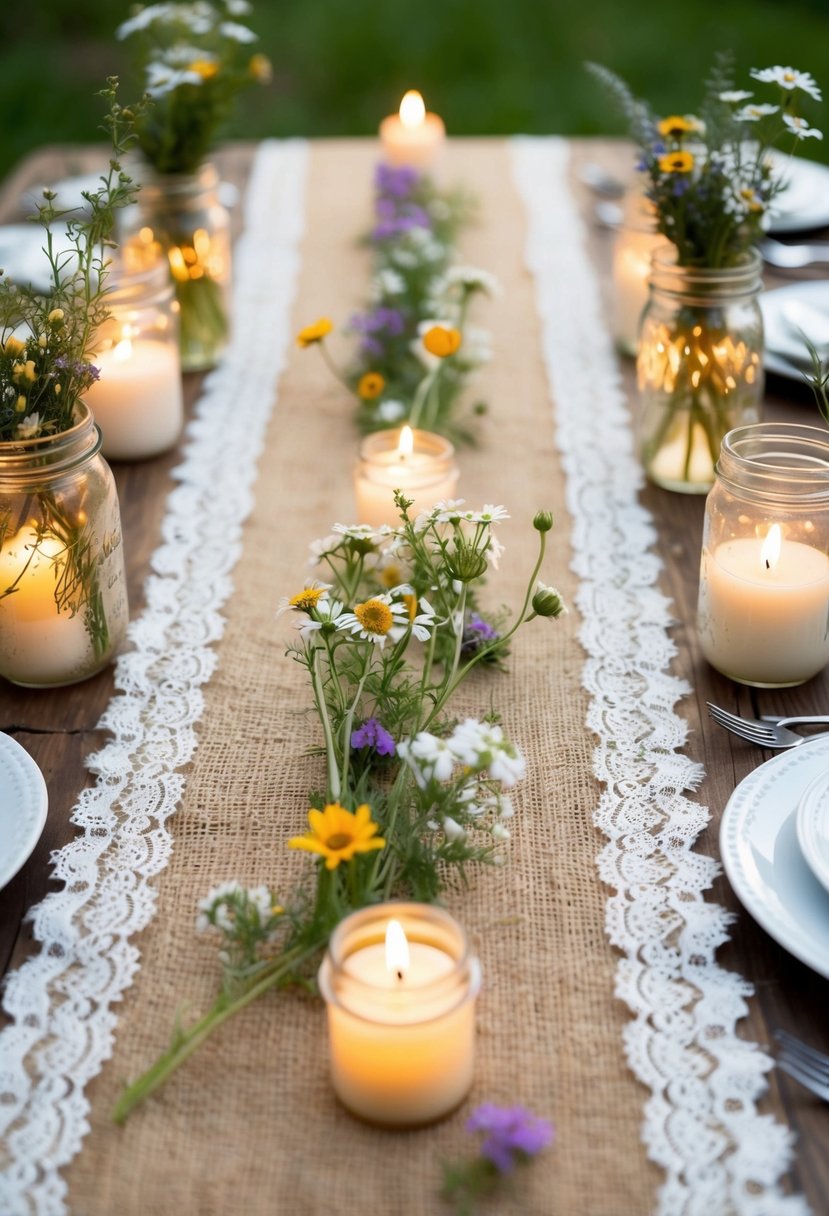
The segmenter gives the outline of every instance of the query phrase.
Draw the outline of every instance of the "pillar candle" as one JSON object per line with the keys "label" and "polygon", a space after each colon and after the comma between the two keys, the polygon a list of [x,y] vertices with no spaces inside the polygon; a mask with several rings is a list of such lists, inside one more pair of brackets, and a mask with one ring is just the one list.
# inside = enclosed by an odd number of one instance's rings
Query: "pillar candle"
{"label": "pillar candle", "polygon": [[430,509],[438,502],[455,498],[458,478],[453,446],[441,436],[424,431],[405,428],[377,432],[363,440],[355,472],[355,492],[359,522],[375,527],[385,524],[395,526],[401,522],[394,500],[394,491],[399,490],[415,502],[409,513],[413,516]]}
{"label": "pillar candle", "polygon": [[700,641],[704,655],[714,667],[736,681],[763,687],[785,686],[800,683],[816,674],[829,660],[829,557],[822,551],[800,541],[783,538],[779,525],[773,525],[765,539],[754,537],[725,540],[712,551],[702,550],[699,609]]}
{"label": "pillar candle", "polygon": [[392,165],[407,165],[423,171],[433,166],[445,142],[445,127],[442,119],[434,113],[426,112],[422,97],[417,91],[411,90],[404,95],[397,115],[389,115],[381,122],[380,135],[385,160]]}
{"label": "pillar candle", "polygon": [[101,377],[86,393],[85,398],[102,432],[104,456],[115,459],[140,459],[156,455],[172,447],[179,435],[183,422],[183,408],[179,358],[176,340],[173,334],[169,340],[153,340],[126,336],[95,356]]}

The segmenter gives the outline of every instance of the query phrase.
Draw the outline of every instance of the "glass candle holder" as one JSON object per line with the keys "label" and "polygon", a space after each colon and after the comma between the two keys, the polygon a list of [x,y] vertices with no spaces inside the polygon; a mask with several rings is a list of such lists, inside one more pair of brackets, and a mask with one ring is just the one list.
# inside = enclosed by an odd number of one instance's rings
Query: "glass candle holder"
{"label": "glass candle holder", "polygon": [[85,403],[77,406],[75,426],[56,435],[0,443],[0,676],[26,687],[54,687],[78,682],[95,674],[109,662],[125,638],[128,613],[119,506],[113,475],[100,453],[100,434]]}
{"label": "glass candle holder", "polygon": [[666,245],[653,252],[650,296],[641,320],[637,356],[640,456],[649,480],[664,488],[685,493],[707,493],[714,481],[714,468],[725,433],[740,425],[758,422],[763,393],[763,325],[758,300],[761,284],[761,261],[755,249],[739,265],[717,269],[676,264],[674,246]]}
{"label": "glass candle holder", "polygon": [[698,610],[699,641],[705,658],[718,670],[738,683],[770,688],[797,685],[817,674],[829,660],[829,434],[825,430],[797,424],[769,423],[737,428],[725,436],[716,469],[716,482],[707,499],[702,550]]}
{"label": "glass candle holder", "polygon": [[[327,1005],[331,1079],[337,1096],[355,1116],[382,1126],[411,1127],[433,1123],[451,1113],[464,1099],[472,1084],[474,1060],[474,1007],[481,981],[478,961],[471,956],[464,930],[447,912],[430,905],[400,902],[368,907],[345,918],[333,933],[319,975],[319,987]],[[386,956],[392,919],[401,926],[409,949],[408,961]]]}
{"label": "glass candle holder", "polygon": [[613,246],[612,271],[614,293],[612,322],[614,339],[620,352],[636,357],[640,320],[648,300],[653,250],[668,245],[666,238],[657,231],[653,205],[639,191],[629,192],[625,200],[623,221],[617,232]]}
{"label": "glass candle holder", "polygon": [[455,497],[459,472],[455,463],[453,445],[442,436],[429,432],[404,427],[399,429],[378,431],[368,436],[362,441],[354,476],[358,521],[376,527],[385,524],[395,526],[401,522],[394,500],[394,492],[399,489],[413,504],[409,511],[413,518],[420,512],[430,510],[436,503]]}
{"label": "glass candle holder", "polygon": [[96,334],[96,363],[101,377],[88,391],[85,398],[102,433],[103,451],[106,458],[132,460],[155,456],[173,447],[184,423],[177,307],[165,263],[157,261],[137,271],[122,263],[110,270],[106,303],[110,315]]}

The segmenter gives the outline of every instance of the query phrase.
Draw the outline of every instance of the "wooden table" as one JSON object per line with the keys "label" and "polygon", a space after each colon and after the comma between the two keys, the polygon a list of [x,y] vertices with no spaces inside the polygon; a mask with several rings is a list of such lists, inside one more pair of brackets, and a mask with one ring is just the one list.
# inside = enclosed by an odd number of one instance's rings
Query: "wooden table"
{"label": "wooden table", "polygon": [[[704,499],[671,494],[650,486],[642,496],[659,528],[659,551],[665,565],[663,589],[674,601],[677,623],[673,634],[679,651],[675,669],[695,690],[682,709],[691,727],[687,753],[704,764],[707,775],[698,797],[712,809],[712,820],[698,847],[716,857],[720,813],[737,783],[768,756],[713,725],[704,707],[707,699],[741,713],[826,711],[829,706],[829,676],[826,672],[802,687],[768,694],[738,687],[710,668],[701,655],[695,628],[700,533]],[[80,685],[52,691],[27,691],[4,683],[0,688],[0,729],[17,738],[40,765],[49,788],[50,806],[46,828],[30,860],[0,894],[0,968],[4,972],[20,964],[32,947],[25,915],[50,889],[48,855],[73,836],[68,817],[80,789],[89,782],[83,758],[103,741],[95,726],[112,692],[112,675],[107,671]],[[786,1028],[829,1052],[829,983],[792,958],[743,912],[724,877],[719,879],[712,897],[737,914],[730,941],[720,952],[721,963],[748,978],[757,988],[744,1033],[762,1044],[768,1042],[777,1026]],[[142,464],[117,463],[113,466],[120,496],[130,600],[133,611],[140,609],[149,558],[156,545],[171,473],[180,456],[177,452]],[[829,1210],[829,1109],[777,1070],[771,1074],[768,1109],[790,1125],[800,1139],[794,1184],[806,1194],[816,1213]],[[11,176],[0,194],[0,222],[18,220],[23,190],[93,166],[100,153],[94,149],[47,149],[32,156]],[[819,420],[809,391],[790,382],[771,378],[767,386],[766,417],[813,423]],[[226,149],[216,158],[223,178],[244,185],[252,154],[251,146],[241,145]],[[612,234],[591,225],[591,250],[608,293]],[[620,165],[624,150],[606,142],[582,141],[573,146],[578,157]],[[201,376],[186,376],[185,397],[189,408],[199,393]],[[585,188],[580,199],[587,213],[594,201]],[[629,360],[624,373],[631,389],[633,372]],[[768,276],[770,287],[785,282]]]}

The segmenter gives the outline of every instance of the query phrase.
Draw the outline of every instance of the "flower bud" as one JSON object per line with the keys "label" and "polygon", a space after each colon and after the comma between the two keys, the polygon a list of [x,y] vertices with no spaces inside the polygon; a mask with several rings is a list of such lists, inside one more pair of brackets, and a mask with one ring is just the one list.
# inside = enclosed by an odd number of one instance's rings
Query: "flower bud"
{"label": "flower bud", "polygon": [[538,511],[534,517],[533,522],[533,527],[541,533],[545,533],[551,530],[553,526],[553,516],[552,512],[546,511]]}
{"label": "flower bud", "polygon": [[556,589],[539,582],[532,600],[532,609],[538,616],[556,618],[568,611],[560,595]]}
{"label": "flower bud", "polygon": [[472,547],[464,546],[456,549],[454,553],[447,556],[447,566],[453,578],[462,583],[469,583],[482,576],[487,568],[486,558]]}

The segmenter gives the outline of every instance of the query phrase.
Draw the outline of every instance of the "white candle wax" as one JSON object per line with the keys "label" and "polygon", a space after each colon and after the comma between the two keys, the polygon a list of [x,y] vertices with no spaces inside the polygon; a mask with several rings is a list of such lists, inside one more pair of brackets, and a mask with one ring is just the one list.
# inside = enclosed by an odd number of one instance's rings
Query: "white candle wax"
{"label": "white candle wax", "polygon": [[445,141],[445,125],[438,115],[426,111],[419,93],[411,91],[402,98],[399,114],[387,116],[380,125],[380,136],[385,160],[392,165],[406,165],[422,170],[431,167],[435,162]]}
{"label": "white candle wax", "polygon": [[[392,962],[381,936],[383,912],[373,909],[352,915],[336,932],[320,972],[320,987],[327,1002],[331,1077],[337,1095],[353,1113],[372,1122],[392,1126],[414,1126],[440,1119],[458,1106],[472,1085],[474,1059],[474,1003],[480,980],[477,963],[465,954],[463,933],[447,914],[428,910],[427,915],[442,918],[451,928],[441,927],[430,940],[417,940],[417,905],[407,905],[408,959]],[[368,918],[379,927],[363,940],[360,930]],[[351,943],[340,955],[337,938]],[[460,958],[453,950],[460,945]]]}
{"label": "white candle wax", "polygon": [[714,667],[736,681],[759,686],[782,686],[800,683],[814,676],[829,660],[829,557],[821,551],[801,542],[783,539],[778,559],[767,565],[762,538],[740,538],[720,543],[714,552],[702,551],[699,605],[699,632],[703,654]]}
{"label": "white candle wax", "polygon": [[690,439],[690,459],[688,455],[689,440],[687,416],[678,413],[676,422],[650,463],[649,472],[652,478],[665,488],[680,487],[687,489],[689,483],[695,483],[703,491],[710,486],[714,478],[714,464],[705,428],[697,423],[692,424]]}
{"label": "white candle wax", "polygon": [[183,408],[179,356],[176,342],[129,338],[125,338],[95,356],[101,379],[89,389],[84,397],[102,431],[104,456],[115,459],[141,459],[156,455],[172,447],[179,435],[183,422]]}
{"label": "white candle wax", "polygon": [[623,230],[617,239],[613,256],[613,277],[614,293],[613,324],[614,336],[620,349],[625,353],[632,356],[636,354],[640,318],[648,299],[651,268],[651,255],[654,248],[665,243],[661,234]]}
{"label": "white candle wax", "polygon": [[[65,550],[61,541],[53,534],[45,533],[39,538],[35,528],[26,527],[6,542],[0,550],[0,648],[3,672],[11,680],[22,685],[60,684],[70,682],[84,672],[92,655],[91,640],[81,612],[72,616],[68,610],[58,612],[55,596],[57,581],[62,569]],[[10,594],[4,594],[11,585],[16,589]]]}
{"label": "white candle wax", "polygon": [[410,510],[412,517],[431,508],[438,502],[455,498],[459,471],[453,461],[454,451],[451,444],[440,436],[421,431],[413,431],[413,446],[408,452],[401,448],[405,428],[399,431],[384,431],[368,437],[361,446],[360,457],[355,470],[355,491],[358,521],[376,527],[385,524],[395,526],[400,523],[400,516],[394,502],[394,491],[399,490],[414,503]]}

